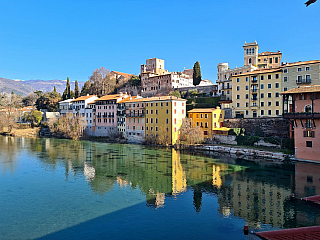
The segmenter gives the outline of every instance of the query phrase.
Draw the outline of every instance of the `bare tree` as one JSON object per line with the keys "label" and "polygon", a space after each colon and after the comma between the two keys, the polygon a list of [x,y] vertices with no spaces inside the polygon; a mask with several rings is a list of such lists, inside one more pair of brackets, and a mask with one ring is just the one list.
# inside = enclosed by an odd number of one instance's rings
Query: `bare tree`
{"label": "bare tree", "polygon": [[204,135],[203,131],[199,126],[193,127],[193,120],[189,118],[185,118],[180,128],[181,140],[182,141],[187,143],[188,144],[193,144],[200,143],[204,141]]}
{"label": "bare tree", "polygon": [[116,83],[116,79],[112,78],[110,75],[110,71],[107,69],[103,67],[99,68],[101,69],[95,69],[89,79],[90,85],[90,93],[93,94],[100,96],[106,95],[111,93],[114,91]]}
{"label": "bare tree", "polygon": [[0,96],[0,108],[2,108],[1,113],[1,118],[4,119],[2,122],[1,126],[2,130],[5,126],[6,127],[9,134],[16,125],[17,120],[18,122],[21,115],[21,111],[18,109],[22,107],[22,98],[19,94],[18,96],[13,93],[15,92],[12,92],[10,96],[4,94]]}

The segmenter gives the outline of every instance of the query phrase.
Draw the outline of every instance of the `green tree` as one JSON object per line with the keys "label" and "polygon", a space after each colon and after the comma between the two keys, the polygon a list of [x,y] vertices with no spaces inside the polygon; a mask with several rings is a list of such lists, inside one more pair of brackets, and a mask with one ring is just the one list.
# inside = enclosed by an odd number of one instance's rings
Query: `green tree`
{"label": "green tree", "polygon": [[71,97],[70,84],[69,77],[67,77],[66,89],[64,91],[62,97],[63,100],[70,99]]}
{"label": "green tree", "polygon": [[140,76],[133,75],[130,80],[130,84],[133,86],[141,86],[141,81]]}
{"label": "green tree", "polygon": [[80,95],[82,96],[86,96],[88,93],[90,96],[91,92],[91,85],[90,81],[86,81],[83,86],[81,90],[81,94]]}
{"label": "green tree", "polygon": [[31,124],[32,129],[35,125],[39,125],[42,119],[42,115],[41,111],[35,110],[33,110],[29,113],[26,112],[23,117],[23,120],[27,122],[30,122]]}
{"label": "green tree", "polygon": [[173,91],[170,91],[168,95],[170,96],[174,96],[180,98],[181,98],[181,95],[179,91],[177,90]]}
{"label": "green tree", "polygon": [[80,96],[79,88],[77,80],[75,80],[75,93],[74,91],[75,95],[75,98],[81,97]]}
{"label": "green tree", "polygon": [[195,85],[195,86],[200,84],[202,76],[201,78],[201,74],[200,63],[198,61],[194,64],[193,71],[193,85]]}
{"label": "green tree", "polygon": [[44,94],[37,99],[36,104],[35,104],[38,110],[42,109],[46,109],[50,112],[54,112],[58,111],[59,105],[59,101],[62,101],[60,93],[54,91],[52,92],[48,92]]}

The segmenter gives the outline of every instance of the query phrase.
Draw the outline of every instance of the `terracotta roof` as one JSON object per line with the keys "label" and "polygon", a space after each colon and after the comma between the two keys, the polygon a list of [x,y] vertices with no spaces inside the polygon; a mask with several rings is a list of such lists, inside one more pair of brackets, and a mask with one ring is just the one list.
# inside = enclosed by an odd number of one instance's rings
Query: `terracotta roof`
{"label": "terracotta roof", "polygon": [[259,53],[258,56],[262,56],[275,55],[281,54],[281,55],[283,54],[279,51],[277,52],[273,52],[265,51],[266,52]]}
{"label": "terracotta roof", "polygon": [[130,98],[130,96],[118,102],[119,103],[123,103],[132,101],[136,101],[134,100],[137,99],[137,96],[131,96]]}
{"label": "terracotta roof", "polygon": [[310,85],[306,86],[299,86],[301,87],[291,89],[284,92],[279,93],[285,95],[287,94],[302,93],[303,93],[320,92],[320,85]]}
{"label": "terracotta roof", "polygon": [[83,101],[88,99],[92,97],[98,97],[95,95],[90,95],[88,96],[82,96],[73,100],[72,101],[72,102],[77,101]]}
{"label": "terracotta roof", "polygon": [[130,100],[126,101],[126,103],[133,102],[145,102],[160,101],[173,100],[184,101],[188,101],[185,99],[179,98],[172,96],[160,96],[156,97],[142,98]]}
{"label": "terracotta roof", "polygon": [[133,76],[133,74],[129,74],[115,71],[110,72],[112,73],[116,73],[114,74],[120,75],[125,77],[129,77]]}
{"label": "terracotta roof", "polygon": [[300,62],[302,61],[296,62],[288,63],[284,65],[281,66],[281,68],[284,68],[289,67],[302,65],[313,64],[320,63],[320,60],[309,60],[311,61],[306,61]]}
{"label": "terracotta roof", "polygon": [[188,111],[188,113],[194,113],[209,112],[214,112],[216,110],[220,110],[222,109],[211,108],[207,108],[199,109],[201,108],[197,109],[193,109]]}
{"label": "terracotta roof", "polygon": [[279,68],[267,68],[265,69],[261,69],[255,70],[251,72],[247,72],[237,75],[233,75],[232,78],[235,77],[241,76],[252,75],[260,74],[269,73],[275,72],[279,72],[283,71]]}
{"label": "terracotta roof", "polygon": [[95,101],[109,100],[115,100],[121,97],[120,94],[115,94],[111,95],[106,95],[99,98],[94,101],[97,102]]}

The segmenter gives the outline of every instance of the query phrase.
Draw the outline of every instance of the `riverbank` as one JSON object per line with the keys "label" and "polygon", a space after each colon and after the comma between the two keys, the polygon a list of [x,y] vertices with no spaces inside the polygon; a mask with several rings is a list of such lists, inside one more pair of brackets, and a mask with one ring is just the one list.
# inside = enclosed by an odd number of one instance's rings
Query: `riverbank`
{"label": "riverbank", "polygon": [[15,128],[9,133],[6,128],[1,132],[0,133],[2,135],[18,137],[33,137],[31,138],[39,137],[39,135],[40,127],[36,127],[34,128],[29,128],[21,129]]}

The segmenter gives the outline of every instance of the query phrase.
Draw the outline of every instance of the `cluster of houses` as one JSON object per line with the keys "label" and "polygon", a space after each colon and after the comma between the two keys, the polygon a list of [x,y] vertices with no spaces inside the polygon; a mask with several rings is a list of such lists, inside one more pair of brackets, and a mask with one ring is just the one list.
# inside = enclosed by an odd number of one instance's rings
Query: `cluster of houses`
{"label": "cluster of houses", "polygon": [[[159,136],[164,136],[169,144],[175,144],[179,138],[180,130],[183,120],[187,117],[186,106],[187,100],[172,96],[160,96],[144,98],[140,96],[132,96],[125,93],[118,93],[120,94],[106,95],[99,98],[93,95],[82,96],[76,99],[70,99],[59,102],[60,115],[64,115],[71,113],[83,117],[86,122],[86,134],[97,137],[101,136],[110,137],[121,135],[130,142],[143,142],[150,138],[155,138]],[[195,126],[199,126],[203,130],[205,138],[211,138],[214,130],[223,129],[224,112],[219,108],[213,109],[194,109],[189,112],[189,117],[191,117]]]}
{"label": "cluster of houses", "polygon": [[[115,133],[121,134],[130,141],[143,142],[148,138],[165,134],[169,139],[171,144],[175,143],[179,137],[179,129],[183,120],[187,116],[193,120],[194,124],[201,127],[206,138],[211,138],[213,133],[218,133],[222,131],[224,118],[286,118],[291,120],[291,135],[295,138],[296,157],[301,159],[318,160],[320,151],[314,146],[319,146],[320,132],[316,129],[320,122],[320,118],[318,109],[320,96],[320,61],[316,60],[290,63],[282,62],[282,55],[280,51],[273,52],[267,51],[259,53],[259,46],[256,41],[251,43],[245,42],[243,47],[244,55],[244,63],[243,67],[230,68],[228,63],[219,63],[217,67],[217,77],[216,84],[204,79],[198,86],[193,86],[192,76],[193,69],[186,69],[182,72],[170,72],[165,69],[164,60],[156,58],[149,59],[140,67],[141,92],[135,96],[122,93],[100,97],[94,96],[84,96],[77,99],[71,99],[60,102],[60,114],[64,115],[70,111],[86,118],[88,134],[94,136],[110,136]],[[186,91],[196,89],[201,93],[209,94],[211,96],[220,96],[221,109],[194,109],[186,113],[186,100],[169,96],[168,93],[173,90]],[[128,89],[122,89],[124,93]],[[116,73],[120,76],[123,73]]]}

